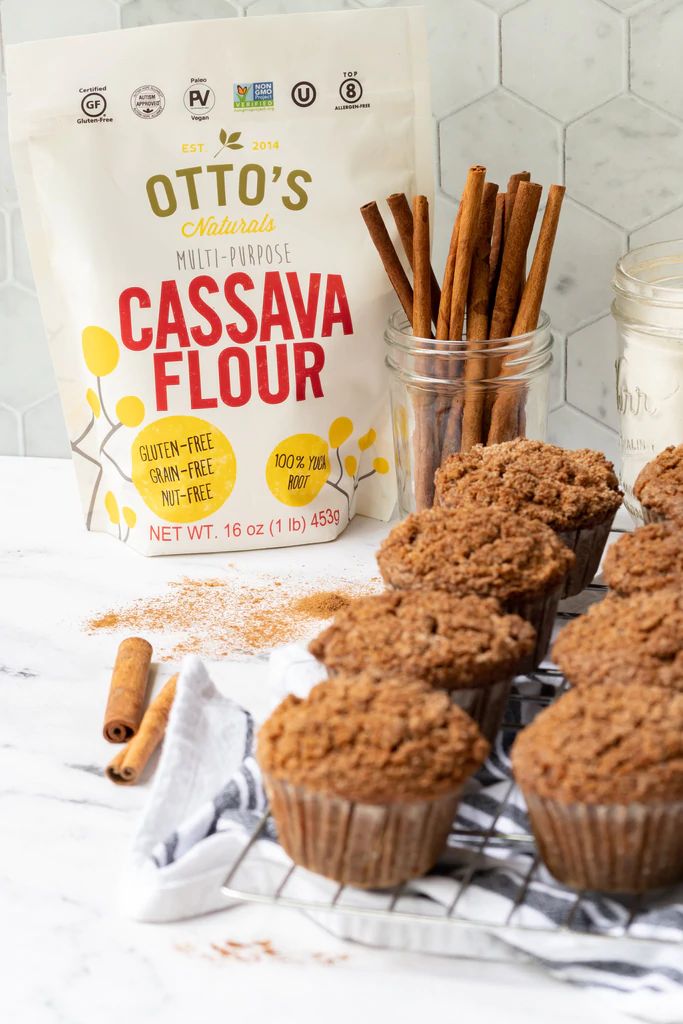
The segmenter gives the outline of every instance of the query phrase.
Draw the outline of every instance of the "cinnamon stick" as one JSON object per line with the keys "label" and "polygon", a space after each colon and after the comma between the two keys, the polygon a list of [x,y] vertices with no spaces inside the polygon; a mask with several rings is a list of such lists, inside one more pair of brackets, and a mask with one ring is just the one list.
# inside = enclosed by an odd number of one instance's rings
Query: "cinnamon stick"
{"label": "cinnamon stick", "polygon": [[561,209],[566,189],[560,185],[550,185],[547,202],[543,217],[530,272],[526,283],[513,328],[513,337],[534,330],[537,326],[558,226]]}
{"label": "cinnamon stick", "polygon": [[[486,169],[478,164],[469,169],[459,208],[461,215],[458,233],[452,291],[448,340],[463,340],[464,320],[472,261],[476,240]],[[463,405],[462,394],[456,394],[448,404],[440,461],[459,448],[461,429],[461,416]]]}
{"label": "cinnamon stick", "polygon": [[[505,207],[505,233],[509,231],[510,224],[515,201],[519,185],[523,181],[529,182],[531,179],[530,171],[523,171],[511,175],[508,184]],[[522,262],[519,273],[517,301],[518,301],[524,284],[526,272],[526,257]]]}
{"label": "cinnamon stick", "polygon": [[507,190],[505,194],[505,224],[504,231],[508,233],[511,219],[517,192],[520,182],[524,181],[528,182],[532,179],[529,171],[522,171],[511,175],[508,181]]}
{"label": "cinnamon stick", "polygon": [[[412,242],[414,277],[413,334],[418,338],[431,338],[431,307],[429,206],[426,196],[417,195],[413,203],[413,237]],[[431,392],[418,387],[413,392],[413,401],[415,424],[413,441],[415,498],[417,511],[431,506],[434,492],[434,455],[435,447],[433,406],[434,398]],[[417,369],[419,373],[429,372],[430,358],[427,354],[417,360]]]}
{"label": "cinnamon stick", "polygon": [[413,322],[413,334],[420,338],[431,338],[431,306],[429,208],[426,196],[418,195],[414,197],[412,218],[414,227],[412,246],[413,251],[414,287]]}
{"label": "cinnamon stick", "polygon": [[[458,207],[454,220],[444,272],[436,331],[436,341],[445,341],[449,339],[451,305],[459,232],[463,208],[461,200]],[[435,435],[437,451],[435,460],[438,464],[443,433],[445,434],[450,407],[449,395],[439,392],[435,400]],[[448,377],[437,364],[435,377]]]}
{"label": "cinnamon stick", "polygon": [[[548,198],[530,271],[512,330],[512,336],[520,336],[536,329],[545,288],[565,190],[565,186],[553,185],[549,188]],[[509,440],[518,435],[523,414],[524,396],[527,388],[524,384],[501,389],[494,402],[488,439],[489,444]]]}
{"label": "cinnamon stick", "polygon": [[490,339],[502,339],[510,336],[516,314],[518,303],[518,287],[521,268],[524,264],[541,196],[542,188],[539,184],[523,181],[519,184],[504,248],[490,331]]}
{"label": "cinnamon stick", "polygon": [[465,369],[465,392],[460,451],[467,451],[474,445],[484,441],[483,422],[485,403],[485,390],[477,384],[486,377],[487,357],[482,352],[482,342],[488,339],[489,299],[489,266],[494,222],[497,205],[498,185],[487,182],[484,187],[475,248],[472,264],[467,312],[467,344],[468,356]]}
{"label": "cinnamon stick", "polygon": [[113,759],[105,770],[106,776],[113,782],[123,785],[133,785],[138,782],[149,760],[163,738],[176,690],[177,674],[169,680],[151,703],[144,716],[138,733],[129,742]]}
{"label": "cinnamon stick", "polygon": [[462,212],[462,201],[458,207],[454,221],[444,273],[441,292],[441,298],[437,320],[436,335],[437,340],[447,340],[449,336],[451,303],[460,223]]}
{"label": "cinnamon stick", "polygon": [[360,211],[372,240],[377,250],[388,277],[412,327],[413,321],[413,291],[387,230],[375,201],[363,205]]}
{"label": "cinnamon stick", "polygon": [[489,316],[491,316],[500,272],[500,263],[502,256],[504,237],[504,224],[506,193],[497,193],[494,220],[492,232],[489,265]]}
{"label": "cinnamon stick", "polygon": [[[405,193],[395,193],[387,197],[387,202],[397,228],[402,245],[411,268],[414,270],[413,249],[413,215]],[[438,315],[441,297],[441,290],[430,263],[431,318],[435,327],[438,321]]]}
{"label": "cinnamon stick", "polygon": [[104,719],[103,732],[105,739],[112,743],[121,743],[126,742],[137,733],[142,718],[148,683],[148,677],[152,654],[152,647],[147,640],[139,637],[131,637],[123,640],[119,646],[113,670],[107,704]]}
{"label": "cinnamon stick", "polygon": [[478,164],[469,169],[460,205],[462,212],[459,226],[450,313],[449,340],[462,340],[464,320],[472,257],[474,251],[478,223],[484,186],[486,169]]}

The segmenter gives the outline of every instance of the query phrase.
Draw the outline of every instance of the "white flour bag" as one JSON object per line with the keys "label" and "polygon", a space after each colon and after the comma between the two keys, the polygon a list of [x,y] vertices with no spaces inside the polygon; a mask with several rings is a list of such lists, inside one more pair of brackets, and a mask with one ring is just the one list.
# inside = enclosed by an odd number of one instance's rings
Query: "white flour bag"
{"label": "white flour bag", "polygon": [[88,528],[112,533],[145,554],[238,549],[326,541],[339,534],[355,512],[388,519],[394,505],[395,485],[382,330],[394,302],[358,210],[363,202],[394,191],[431,193],[431,147],[425,35],[421,11],[411,8],[175,24],[9,46],[10,133],[23,216]]}

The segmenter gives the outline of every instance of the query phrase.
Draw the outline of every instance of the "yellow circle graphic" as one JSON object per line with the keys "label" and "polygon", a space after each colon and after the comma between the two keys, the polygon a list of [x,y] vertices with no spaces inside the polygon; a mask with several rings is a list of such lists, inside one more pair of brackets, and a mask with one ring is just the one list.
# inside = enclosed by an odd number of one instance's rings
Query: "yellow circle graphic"
{"label": "yellow circle graphic", "polygon": [[266,467],[266,482],[275,499],[288,506],[297,507],[308,505],[317,496],[330,475],[329,446],[325,439],[313,434],[297,434],[287,438],[275,447],[269,456]]}
{"label": "yellow circle graphic", "polygon": [[130,396],[122,397],[116,404],[116,415],[123,425],[132,428],[140,425],[145,416],[145,408],[143,402],[136,396]]}
{"label": "yellow circle graphic", "polygon": [[82,344],[84,359],[89,370],[96,376],[106,376],[116,368],[119,358],[119,349],[117,341],[111,333],[98,326],[92,325],[85,328],[82,333]]}
{"label": "yellow circle graphic", "polygon": [[232,446],[224,434],[208,421],[192,416],[169,416],[152,422],[139,432],[132,445],[132,481],[146,505],[160,518],[173,523],[192,523],[213,514],[223,505],[232,492],[236,477],[236,460]]}

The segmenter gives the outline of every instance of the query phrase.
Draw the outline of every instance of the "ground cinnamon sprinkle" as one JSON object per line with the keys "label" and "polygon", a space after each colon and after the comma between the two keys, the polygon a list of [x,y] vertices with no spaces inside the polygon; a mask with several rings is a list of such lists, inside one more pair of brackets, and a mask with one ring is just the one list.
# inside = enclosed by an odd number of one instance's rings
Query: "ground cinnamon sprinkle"
{"label": "ground cinnamon sprinkle", "polygon": [[269,939],[246,942],[239,942],[231,940],[227,940],[221,943],[209,943],[210,953],[199,951],[190,943],[176,944],[175,949],[179,952],[190,955],[197,955],[204,959],[215,961],[220,960],[234,960],[244,963],[259,963],[266,957],[292,964],[316,963],[327,966],[331,966],[349,959],[347,954],[338,955],[320,952],[301,955],[292,955],[286,954],[275,948]]}
{"label": "ground cinnamon sprinkle", "polygon": [[122,608],[107,610],[84,623],[87,632],[122,632],[145,635],[165,634],[163,640],[154,638],[155,656],[163,661],[175,660],[187,653],[199,653],[207,657],[219,658],[234,653],[251,653],[270,649],[284,643],[311,636],[311,622],[328,619],[354,597],[378,589],[378,580],[363,584],[350,584],[339,590],[320,589],[302,593],[301,580],[273,580],[266,584],[250,584],[233,579],[214,578],[202,580],[184,578],[170,583],[166,592],[150,599],[139,599]]}
{"label": "ground cinnamon sprinkle", "polygon": [[293,604],[293,610],[303,617],[316,618],[321,619],[331,617],[338,611],[347,606],[351,599],[351,595],[338,591],[323,591],[305,596]]}

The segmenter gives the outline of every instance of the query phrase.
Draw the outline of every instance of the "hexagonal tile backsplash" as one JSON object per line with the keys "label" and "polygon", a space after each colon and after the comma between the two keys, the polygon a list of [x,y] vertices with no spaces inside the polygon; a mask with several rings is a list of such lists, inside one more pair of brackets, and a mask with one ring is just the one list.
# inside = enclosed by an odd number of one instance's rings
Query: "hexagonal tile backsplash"
{"label": "hexagonal tile backsplash", "polygon": [[[550,438],[566,445],[593,445],[614,458],[618,450],[613,373],[615,334],[609,313],[611,277],[616,257],[628,247],[683,234],[683,80],[679,72],[683,0],[426,0],[438,151],[435,262],[441,269],[460,186],[469,164],[482,161],[503,184],[509,172],[528,165],[537,181],[563,181],[569,187],[545,302],[556,329],[556,358],[551,389]],[[0,90],[0,454],[67,455],[68,450],[31,275],[8,154],[4,79]],[[379,6],[396,0],[0,0],[3,37],[8,42],[175,20]]]}

